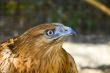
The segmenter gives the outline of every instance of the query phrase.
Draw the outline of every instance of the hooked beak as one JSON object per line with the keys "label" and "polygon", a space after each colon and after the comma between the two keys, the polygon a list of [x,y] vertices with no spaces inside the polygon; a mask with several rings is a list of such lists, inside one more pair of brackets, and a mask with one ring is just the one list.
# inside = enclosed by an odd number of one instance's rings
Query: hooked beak
{"label": "hooked beak", "polygon": [[71,28],[71,27],[64,26],[64,33],[62,34],[67,35],[72,35],[76,36],[76,31]]}
{"label": "hooked beak", "polygon": [[55,35],[58,35],[60,37],[71,35],[77,36],[76,35],[75,29],[74,31],[71,27],[70,27],[62,25],[61,25],[57,27],[56,30]]}

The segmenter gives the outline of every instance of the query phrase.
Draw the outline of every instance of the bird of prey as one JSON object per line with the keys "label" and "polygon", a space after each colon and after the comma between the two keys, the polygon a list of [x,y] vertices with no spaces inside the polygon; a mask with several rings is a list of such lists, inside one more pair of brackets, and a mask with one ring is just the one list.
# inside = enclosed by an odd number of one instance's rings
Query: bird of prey
{"label": "bird of prey", "polygon": [[62,45],[66,36],[71,35],[76,35],[76,32],[71,28],[64,25],[60,23],[49,23],[45,24],[42,24],[34,27],[28,30],[24,33],[18,37],[10,39],[5,42],[0,44],[0,73],[78,73],[77,70],[76,65],[72,56],[67,53],[62,47]]}

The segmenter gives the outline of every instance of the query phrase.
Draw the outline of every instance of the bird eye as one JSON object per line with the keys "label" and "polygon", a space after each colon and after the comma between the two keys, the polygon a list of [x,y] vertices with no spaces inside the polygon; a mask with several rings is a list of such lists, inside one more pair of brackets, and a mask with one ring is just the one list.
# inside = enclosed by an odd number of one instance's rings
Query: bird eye
{"label": "bird eye", "polygon": [[48,30],[46,31],[46,35],[51,36],[54,34],[54,30],[50,29],[52,30]]}

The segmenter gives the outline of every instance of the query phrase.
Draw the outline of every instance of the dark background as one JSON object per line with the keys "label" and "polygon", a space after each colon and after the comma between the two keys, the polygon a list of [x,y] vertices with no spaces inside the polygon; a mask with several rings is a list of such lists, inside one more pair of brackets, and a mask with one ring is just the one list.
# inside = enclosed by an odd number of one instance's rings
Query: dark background
{"label": "dark background", "polygon": [[[0,40],[2,40],[9,37],[16,36],[22,33],[31,27],[35,26],[42,23],[55,22],[59,22],[72,27],[79,33],[83,35],[92,34],[100,35],[98,34],[105,35],[109,35],[110,33],[110,16],[109,16],[105,13],[91,5],[87,3],[83,0],[0,0]],[[110,1],[108,0],[97,0],[99,1],[106,5],[106,6],[110,7]]]}

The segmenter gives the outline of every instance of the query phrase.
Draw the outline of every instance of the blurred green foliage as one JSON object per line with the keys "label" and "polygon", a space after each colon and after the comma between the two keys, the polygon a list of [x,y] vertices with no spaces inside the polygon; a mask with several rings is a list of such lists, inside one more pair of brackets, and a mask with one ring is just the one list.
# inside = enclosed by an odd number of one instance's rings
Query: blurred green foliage
{"label": "blurred green foliage", "polygon": [[[83,34],[89,34],[93,33],[100,34],[98,33],[105,34],[109,34],[110,29],[110,17],[105,14],[99,10],[93,7],[82,0],[1,0],[0,5],[0,25],[2,25],[4,26],[0,26],[0,31],[1,35],[4,31],[5,34],[8,30],[9,31],[13,33],[17,31],[19,31],[21,33],[25,31],[27,29],[31,27],[41,23],[56,22],[60,22],[65,24],[66,25],[70,26],[74,28],[79,32]],[[110,1],[101,0],[108,6],[110,5],[110,2]],[[14,29],[9,29],[9,28],[13,28]],[[14,28],[12,27],[15,26]],[[6,33],[9,34],[11,33]],[[107,3],[108,1],[109,3]]]}

